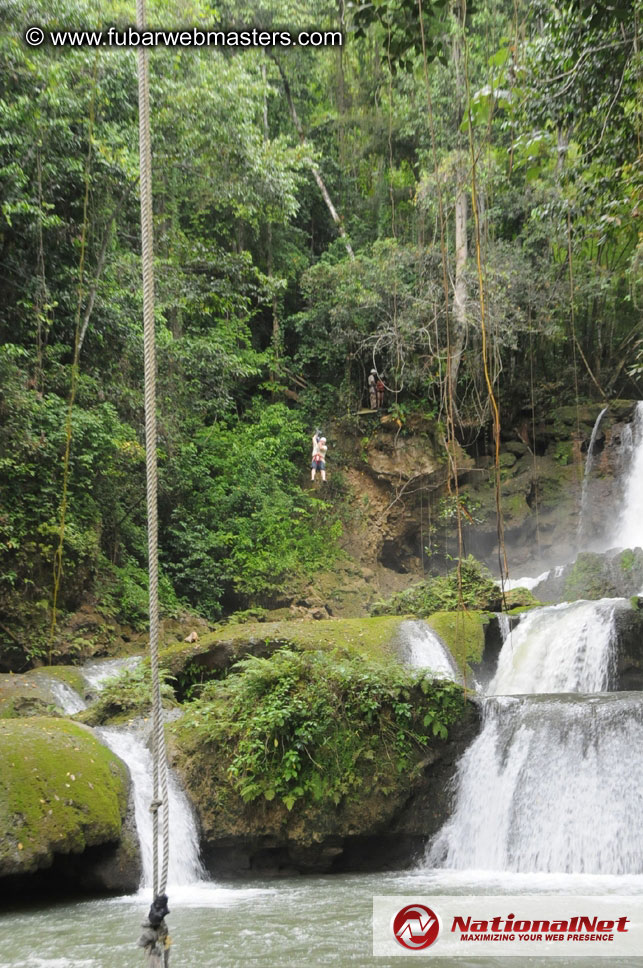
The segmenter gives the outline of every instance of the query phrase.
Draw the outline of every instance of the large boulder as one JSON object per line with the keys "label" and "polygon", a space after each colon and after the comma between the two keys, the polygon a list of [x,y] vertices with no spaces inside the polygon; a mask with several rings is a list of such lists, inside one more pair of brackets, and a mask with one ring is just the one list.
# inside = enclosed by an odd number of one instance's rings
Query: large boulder
{"label": "large boulder", "polygon": [[234,663],[247,656],[268,657],[283,646],[296,650],[343,649],[377,659],[393,655],[395,651],[396,635],[401,619],[395,616],[343,619],[323,619],[315,621],[295,620],[291,621],[231,623],[195,641],[176,643],[160,652],[160,665],[175,678],[177,695],[181,700],[188,694],[194,683],[222,676]]}
{"label": "large boulder", "polygon": [[616,610],[615,619],[617,638],[616,665],[615,672],[616,688],[620,691],[643,690],[643,598],[633,597],[629,607],[624,607]]}
{"label": "large boulder", "polygon": [[72,714],[83,708],[84,704],[82,696],[87,687],[77,667],[60,665],[33,669],[24,674],[0,673],[0,719],[22,717]]}
{"label": "large boulder", "polygon": [[540,601],[548,603],[557,603],[582,599],[595,600],[614,597],[630,597],[639,593],[643,587],[643,548],[625,549],[615,549],[604,553],[586,552],[579,554],[574,562],[550,571],[546,578],[534,588],[534,594]]}
{"label": "large boulder", "polygon": [[[241,675],[227,678],[170,728],[171,761],[196,809],[201,824],[201,854],[211,873],[252,875],[399,868],[417,860],[429,837],[449,816],[456,762],[479,730],[479,704],[465,697],[458,687],[411,677],[402,689],[390,679],[383,693],[368,687],[379,674],[374,665],[331,657],[328,664],[317,655],[310,663],[316,671],[312,679],[301,679],[296,669],[309,660],[294,661],[284,653],[280,659],[288,674],[278,676],[273,659],[249,665]],[[321,701],[320,689],[327,694],[322,739],[318,722],[307,722]],[[422,741],[406,745],[407,731],[423,732]],[[319,680],[316,673],[332,664],[335,669]],[[447,715],[448,732],[438,724]],[[257,737],[266,751],[257,753]]]}
{"label": "large boulder", "polygon": [[128,812],[129,777],[126,766],[93,736],[88,728],[64,719],[37,717],[28,719],[0,721],[0,875],[8,889],[37,889],[45,883],[121,892],[136,890],[140,879],[138,849],[133,833],[126,823]]}
{"label": "large boulder", "polygon": [[[407,420],[405,428],[393,416],[386,416],[381,419],[376,430],[366,440],[363,458],[369,472],[375,477],[398,484],[423,478],[428,483],[441,483],[446,481],[448,465],[443,440],[436,422],[416,414]],[[452,442],[453,454],[461,471],[470,470],[474,465],[474,461],[457,442]]]}
{"label": "large boulder", "polygon": [[346,800],[335,806],[310,804],[306,808],[289,811],[282,802],[262,800],[247,804],[229,789],[222,798],[219,777],[212,761],[212,751],[203,750],[200,755],[174,749],[174,766],[197,810],[202,829],[201,854],[207,869],[217,875],[265,875],[394,869],[410,865],[418,859],[429,837],[445,823],[451,812],[453,788],[457,762],[479,730],[480,712],[477,702],[468,700],[466,718],[451,729],[448,741],[437,741],[429,747],[410,775],[399,775],[395,789],[369,790],[369,795],[357,800]]}

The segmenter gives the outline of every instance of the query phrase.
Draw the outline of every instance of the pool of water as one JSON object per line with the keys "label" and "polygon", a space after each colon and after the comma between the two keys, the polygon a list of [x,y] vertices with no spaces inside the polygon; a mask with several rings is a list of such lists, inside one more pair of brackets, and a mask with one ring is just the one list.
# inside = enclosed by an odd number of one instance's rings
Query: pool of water
{"label": "pool of water", "polygon": [[[375,958],[372,953],[372,898],[374,894],[546,894],[643,895],[643,876],[529,875],[465,871],[425,870],[399,873],[286,878],[275,881],[211,882],[169,889],[171,912],[167,920],[173,942],[171,968],[314,968],[318,966],[399,968],[400,959]],[[5,908],[0,917],[0,968],[127,968],[144,964],[143,954],[136,946],[140,925],[150,906],[150,891],[127,897]],[[422,962],[454,963],[463,968],[494,966],[501,968],[531,968],[543,961],[525,957],[435,959],[427,955]],[[613,968],[642,968],[643,959],[585,958],[553,958],[554,967],[574,965],[584,968],[603,965]]]}

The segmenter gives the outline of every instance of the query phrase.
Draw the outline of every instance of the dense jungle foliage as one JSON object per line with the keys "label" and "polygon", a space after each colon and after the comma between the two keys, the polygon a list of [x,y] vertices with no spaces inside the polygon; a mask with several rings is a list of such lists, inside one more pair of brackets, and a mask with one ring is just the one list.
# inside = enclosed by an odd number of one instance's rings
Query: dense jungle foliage
{"label": "dense jungle foliage", "polygon": [[[491,419],[485,364],[505,420],[526,408],[618,394],[641,397],[641,161],[642,83],[640,1],[475,0],[375,0],[371,3],[317,0],[229,4],[156,0],[147,11],[151,27],[262,25],[343,30],[343,46],[281,49],[155,49],[151,55],[158,363],[159,499],[163,606],[170,615],[186,604],[211,619],[236,608],[269,603],[292,576],[311,576],[337,556],[342,524],[326,490],[307,488],[311,431],[368,403],[366,376],[373,365],[385,376],[387,405],[401,422],[414,410],[453,422],[453,431],[464,443]],[[25,27],[96,29],[133,22],[134,7],[119,0],[3,0],[0,47],[0,636],[3,649],[24,649],[14,628],[30,623],[29,654],[46,649],[69,417],[70,466],[60,606],[69,611],[94,593],[118,620],[136,626],[144,620],[146,561],[136,55],[134,50],[29,48],[23,40]],[[337,210],[340,232],[320,191],[320,180]]]}

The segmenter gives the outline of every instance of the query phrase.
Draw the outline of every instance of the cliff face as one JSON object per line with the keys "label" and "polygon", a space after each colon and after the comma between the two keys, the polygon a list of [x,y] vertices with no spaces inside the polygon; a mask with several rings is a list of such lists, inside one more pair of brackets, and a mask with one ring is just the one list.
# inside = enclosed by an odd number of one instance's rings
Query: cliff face
{"label": "cliff face", "polygon": [[[346,526],[345,549],[363,566],[358,580],[365,579],[365,599],[399,590],[424,573],[443,570],[449,557],[458,554],[454,493],[447,486],[448,462],[444,439],[436,422],[414,418],[402,427],[388,418],[368,417],[369,423],[357,429],[338,425],[336,431],[345,465],[342,471],[355,496],[355,519]],[[500,459],[500,492],[506,550],[511,576],[519,576],[529,564],[530,574],[574,557],[578,547],[582,487],[588,446],[601,404],[554,408],[533,427],[529,418],[503,430]],[[454,451],[461,503],[464,552],[475,556],[497,573],[498,559],[495,482],[492,442],[479,438],[465,449],[457,445]],[[603,419],[595,441],[593,467],[586,490],[583,529],[595,539],[606,535],[619,499],[619,473],[623,458],[622,437],[635,408],[635,401],[613,401]]]}

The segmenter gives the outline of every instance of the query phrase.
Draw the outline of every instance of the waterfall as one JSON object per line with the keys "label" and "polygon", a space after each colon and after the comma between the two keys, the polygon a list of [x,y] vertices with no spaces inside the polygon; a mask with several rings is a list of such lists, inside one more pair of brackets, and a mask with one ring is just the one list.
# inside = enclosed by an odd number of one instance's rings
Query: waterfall
{"label": "waterfall", "polygon": [[[604,599],[560,604],[528,611],[510,635],[505,634],[495,673],[487,689],[481,732],[458,763],[453,814],[428,846],[426,863],[433,867],[520,872],[524,873],[643,874],[643,843],[638,835],[643,817],[643,693],[610,693],[616,669],[616,612],[631,607],[626,599]],[[638,403],[633,423],[624,430],[620,476],[623,499],[611,543],[624,547],[643,546],[643,403]],[[595,425],[588,452],[579,531],[582,535],[588,500],[588,483],[602,411]],[[548,574],[507,584],[534,587]]]}
{"label": "waterfall", "polygon": [[524,614],[511,635],[505,635],[495,674],[488,687],[481,732],[458,763],[454,813],[428,847],[426,862],[433,867],[506,871],[610,874],[643,873],[643,844],[635,832],[643,822],[643,693],[603,693],[610,686],[616,663],[616,612],[631,607],[625,599],[604,599],[596,602],[582,601],[534,609]]}
{"label": "waterfall", "polygon": [[89,686],[96,691],[100,691],[108,679],[115,677],[125,670],[133,670],[142,660],[142,656],[130,656],[130,657],[111,659],[106,659],[91,661],[85,664],[81,671]]}
{"label": "waterfall", "polygon": [[490,695],[509,695],[531,693],[580,692],[598,692],[608,688],[615,659],[615,613],[619,604],[627,604],[621,599],[609,599],[598,601],[580,601],[534,609],[524,615],[511,636],[505,639],[499,658],[496,673],[487,690]]}
{"label": "waterfall", "polygon": [[430,670],[436,678],[441,678],[459,681],[461,677],[456,665],[448,649],[439,636],[426,622],[417,620],[408,620],[401,623],[399,631],[400,647],[400,658],[408,665],[414,668],[421,668]]}
{"label": "waterfall", "polygon": [[497,618],[502,643],[504,644],[511,634],[511,621],[509,616],[505,613],[495,613]]}
{"label": "waterfall", "polygon": [[508,591],[518,587],[530,590],[534,588],[541,582],[546,580],[550,574],[550,570],[547,570],[534,578],[525,576],[517,579],[506,579],[504,582],[504,590]]}
{"label": "waterfall", "polygon": [[[143,875],[142,887],[151,887],[153,874],[153,844],[151,811],[153,767],[151,753],[147,747],[142,726],[102,727],[94,730],[99,737],[128,767],[132,783],[136,826],[140,844]],[[200,862],[198,829],[191,805],[172,772],[168,772],[168,809],[171,833],[168,882],[172,886],[193,884],[205,879],[205,872]],[[102,660],[88,663],[82,669],[83,677],[95,691],[100,692],[107,680],[127,669],[134,669],[141,661],[141,655],[126,658]]]}
{"label": "waterfall", "polygon": [[68,715],[72,715],[86,708],[86,703],[80,695],[70,686],[66,683],[57,679],[53,676],[48,679],[48,687],[58,706]]}
{"label": "waterfall", "polygon": [[[143,887],[150,887],[152,883],[152,852],[153,848],[152,819],[149,807],[152,800],[152,759],[141,732],[132,728],[125,729],[103,727],[96,730],[99,737],[128,767],[132,781],[136,824],[140,845],[143,870]],[[170,770],[168,778],[168,809],[171,829],[168,883],[174,886],[192,884],[203,879],[205,875],[199,856],[199,842],[197,828],[191,805]]]}
{"label": "waterfall", "polygon": [[623,499],[621,513],[617,520],[611,543],[614,546],[629,548],[643,547],[643,402],[638,402],[628,438],[623,444],[627,461],[623,484]]}
{"label": "waterfall", "polygon": [[582,485],[578,530],[577,534],[579,547],[581,546],[585,531],[589,500],[589,488],[590,476],[594,466],[594,451],[599,429],[603,418],[609,407],[604,407],[599,414],[595,422],[590,439],[586,457],[585,470]]}
{"label": "waterfall", "polygon": [[643,874],[643,842],[638,834],[643,822],[643,703],[640,693],[623,693],[604,696],[549,696],[519,699],[504,697],[487,701],[483,730],[461,759],[456,810],[430,847],[427,862],[432,866],[461,869],[608,874]]}

